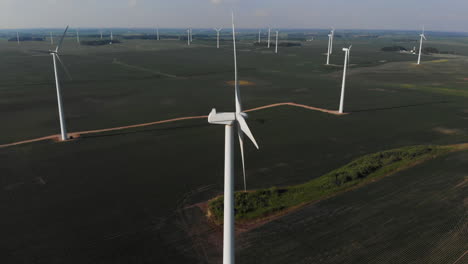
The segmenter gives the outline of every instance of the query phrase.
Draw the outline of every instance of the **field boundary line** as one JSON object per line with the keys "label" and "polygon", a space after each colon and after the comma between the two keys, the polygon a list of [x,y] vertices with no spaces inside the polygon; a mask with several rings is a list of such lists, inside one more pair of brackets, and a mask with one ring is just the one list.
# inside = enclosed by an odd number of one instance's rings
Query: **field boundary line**
{"label": "field boundary line", "polygon": [[[117,131],[134,128],[137,128],[155,125],[180,121],[188,120],[201,119],[208,118],[207,114],[202,116],[193,116],[174,118],[170,119],[151,122],[132,125],[109,128],[91,130],[74,132],[70,132],[69,135],[76,138],[81,135],[102,133],[106,132]],[[279,103],[271,104],[250,109],[243,111],[246,112],[251,112],[282,106],[291,106],[331,114],[340,116],[341,115],[345,115],[346,113],[341,114],[337,111],[314,107],[296,103],[292,102],[285,102]],[[25,144],[32,143],[49,140],[54,140],[59,141],[59,134],[55,134],[38,138],[10,143],[0,145],[0,148],[10,147]]]}

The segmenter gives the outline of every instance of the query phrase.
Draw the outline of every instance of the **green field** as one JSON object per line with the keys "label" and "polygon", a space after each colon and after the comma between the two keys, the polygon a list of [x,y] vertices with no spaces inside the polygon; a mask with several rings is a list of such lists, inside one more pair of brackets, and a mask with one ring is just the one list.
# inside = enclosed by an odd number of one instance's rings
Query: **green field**
{"label": "green field", "polygon": [[[205,216],[196,210],[188,219],[183,212],[186,207],[221,194],[223,187],[224,130],[203,120],[194,120],[121,131],[87,135],[77,140],[63,143],[48,141],[0,149],[0,235],[0,263],[217,263],[220,252],[218,247],[206,247],[206,232],[218,232],[209,228],[188,232],[190,224],[202,222]],[[351,67],[347,87],[345,110],[350,115],[338,116],[285,106],[250,113],[248,122],[260,146],[259,151],[246,144],[247,186],[249,190],[300,184],[321,176],[364,155],[384,150],[414,145],[444,145],[468,142],[468,72],[468,42],[463,37],[440,37],[429,40],[427,45],[456,52],[455,56],[423,56],[423,64],[417,68],[415,55],[381,52],[382,47],[395,44],[395,35],[376,39],[352,39]],[[397,256],[420,261],[414,263],[449,263],[463,253],[461,246],[440,246],[455,227],[466,233],[466,225],[457,225],[466,209],[455,186],[466,174],[467,156],[459,153],[384,179],[379,182],[306,208],[263,227],[239,235],[237,255],[242,263],[286,263],[282,257],[292,256],[289,263],[363,263],[381,260],[390,263],[403,263]],[[124,40],[122,44],[97,47],[79,46],[72,37],[65,39],[62,56],[74,79],[63,81],[64,107],[70,132],[129,125],[185,116],[207,115],[214,106],[220,111],[234,110],[234,91],[226,82],[233,80],[232,45],[226,41],[218,51],[212,41],[195,42],[188,48],[183,41]],[[341,79],[341,67],[324,67],[327,42],[326,38],[304,43],[302,47],[282,48],[277,56],[270,50],[252,45],[252,40],[241,38],[239,45],[239,77],[255,84],[241,87],[244,109],[280,102],[294,102],[333,110],[338,108]],[[34,51],[50,49],[48,42],[25,42],[20,45],[0,39],[1,72],[0,93],[0,145],[59,133],[57,108],[51,57]],[[337,40],[331,63],[342,65],[344,56],[340,49],[351,41]],[[242,190],[240,160],[236,155],[236,187]],[[423,261],[429,251],[438,256],[433,262]],[[413,255],[408,254],[420,245],[422,249]],[[270,252],[259,259],[258,252]],[[390,226],[383,223],[395,218]]]}

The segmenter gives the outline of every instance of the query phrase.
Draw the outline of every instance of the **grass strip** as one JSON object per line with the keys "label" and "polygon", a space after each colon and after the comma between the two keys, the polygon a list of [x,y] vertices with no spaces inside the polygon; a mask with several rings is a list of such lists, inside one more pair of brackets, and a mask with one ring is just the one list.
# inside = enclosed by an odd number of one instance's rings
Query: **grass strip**
{"label": "grass strip", "polygon": [[[363,156],[340,168],[334,170],[320,177],[302,184],[280,188],[276,187],[265,189],[261,189],[249,192],[235,192],[235,218],[239,223],[259,220],[277,214],[281,214],[289,210],[297,208],[315,201],[321,200],[354,188],[359,187],[383,177],[411,167],[425,161],[453,151],[460,150],[455,146],[441,146],[420,145],[399,148],[380,152]],[[221,224],[223,220],[223,196],[218,196],[208,202],[208,217],[217,224]]]}

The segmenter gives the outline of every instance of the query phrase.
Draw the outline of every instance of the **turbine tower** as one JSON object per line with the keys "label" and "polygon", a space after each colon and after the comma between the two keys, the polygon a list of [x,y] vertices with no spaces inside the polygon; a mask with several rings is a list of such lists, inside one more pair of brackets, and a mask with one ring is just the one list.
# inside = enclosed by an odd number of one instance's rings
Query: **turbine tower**
{"label": "turbine tower", "polygon": [[193,42],[193,33],[192,28],[189,29],[190,33],[189,36],[190,38],[190,42]]}
{"label": "turbine tower", "polygon": [[259,29],[258,39],[258,43],[261,43],[261,29]]}
{"label": "turbine tower", "polygon": [[54,43],[53,36],[52,32],[50,32],[50,35],[51,45],[55,44]]}
{"label": "turbine tower", "polygon": [[243,112],[240,99],[240,94],[237,75],[237,65],[236,42],[234,20],[234,14],[232,14],[232,25],[234,49],[235,89],[235,104],[236,112],[217,113],[215,108],[212,110],[208,117],[208,122],[214,124],[225,125],[225,140],[224,185],[224,208],[223,241],[223,264],[234,264],[235,254],[235,247],[234,202],[234,132],[236,129],[239,139],[244,176],[244,187],[245,185],[245,171],[243,145],[243,136],[245,133],[258,149],[258,145],[246,122],[247,114]]}
{"label": "turbine tower", "polygon": [[190,41],[191,43],[190,38],[190,29],[187,29],[187,45],[190,46]]}
{"label": "turbine tower", "polygon": [[331,34],[330,45],[330,56],[333,52],[333,45],[335,30],[332,26]]}
{"label": "turbine tower", "polygon": [[103,33],[101,29],[100,31],[100,38],[102,41],[103,37]]}
{"label": "turbine tower", "polygon": [[326,65],[329,65],[330,57],[330,56],[332,52],[332,45],[333,31],[329,34],[328,35],[328,43],[327,58]]}
{"label": "turbine tower", "polygon": [[67,69],[64,64],[60,58],[59,53],[59,51],[63,43],[63,41],[68,29],[68,26],[67,26],[55,50],[50,50],[48,53],[52,56],[53,60],[54,71],[56,87],[58,106],[59,115],[61,132],[61,140],[65,141],[69,138],[68,137],[66,128],[64,112],[61,93],[60,84],[58,73],[57,65],[57,61],[61,64],[66,74],[70,77],[70,75]]}
{"label": "turbine tower", "polygon": [[79,27],[78,29],[77,27],[76,31],[77,43],[80,44]]}
{"label": "turbine tower", "polygon": [[19,46],[20,43],[19,32],[17,32],[17,43]]}
{"label": "turbine tower", "polygon": [[420,46],[419,51],[418,60],[417,64],[419,65],[421,61],[422,47],[423,41],[424,40],[422,39],[427,40],[424,33],[425,33],[425,30],[423,26],[423,30],[421,35],[420,33]]}
{"label": "turbine tower", "polygon": [[156,30],[156,38],[159,42],[160,39],[159,32],[159,27],[157,27]]}
{"label": "turbine tower", "polygon": [[110,36],[110,44],[113,44],[113,33],[111,29]]}
{"label": "turbine tower", "polygon": [[279,31],[276,31],[276,39],[275,52],[277,55],[278,51],[278,39]]}
{"label": "turbine tower", "polygon": [[345,88],[346,78],[347,68],[349,67],[350,57],[351,46],[348,48],[343,48],[343,51],[345,51],[345,55],[344,66],[343,74],[342,87],[340,100],[339,113],[343,113],[344,104]]}
{"label": "turbine tower", "polygon": [[219,47],[220,39],[220,31],[223,29],[221,28],[214,28],[214,29],[217,33],[217,47],[219,50],[220,45]]}
{"label": "turbine tower", "polygon": [[271,34],[271,29],[269,26],[268,31],[268,48],[270,48],[270,44]]}

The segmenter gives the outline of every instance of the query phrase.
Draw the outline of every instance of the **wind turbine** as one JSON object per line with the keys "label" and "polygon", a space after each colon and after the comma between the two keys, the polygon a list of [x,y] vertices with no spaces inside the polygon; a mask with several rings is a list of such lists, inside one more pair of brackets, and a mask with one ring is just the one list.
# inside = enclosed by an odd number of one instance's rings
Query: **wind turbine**
{"label": "wind turbine", "polygon": [[261,29],[259,29],[258,39],[258,43],[261,43]]}
{"label": "wind turbine", "polygon": [[268,48],[270,48],[270,43],[271,33],[271,29],[269,26],[268,31]]}
{"label": "wind turbine", "polygon": [[332,45],[333,31],[329,34],[328,35],[328,43],[327,58],[326,65],[329,65],[330,57],[332,49]]}
{"label": "wind turbine", "polygon": [[279,31],[276,31],[276,39],[275,52],[277,55],[278,51],[278,39]]}
{"label": "wind turbine", "polygon": [[79,27],[78,29],[77,27],[76,31],[77,43],[80,44]]}
{"label": "wind turbine", "polygon": [[417,64],[419,65],[421,61],[422,47],[423,41],[424,40],[422,39],[427,40],[424,33],[425,33],[425,30],[423,26],[423,30],[421,35],[420,33],[420,46],[419,51],[418,60]]}
{"label": "wind turbine", "polygon": [[57,62],[61,64],[66,74],[67,74],[69,78],[70,76],[69,72],[64,64],[60,58],[59,53],[59,51],[63,43],[66,34],[69,27],[67,26],[55,50],[48,50],[50,51],[46,53],[48,53],[52,56],[53,60],[54,71],[56,88],[57,96],[58,107],[60,123],[61,133],[61,139],[64,141],[68,139],[67,131],[66,128],[64,112],[61,93],[59,77],[58,75]]}
{"label": "wind turbine", "polygon": [[217,48],[219,49],[220,34],[220,31],[223,29],[221,28],[214,28],[214,29],[217,33]]}
{"label": "wind turbine", "polygon": [[232,25],[234,49],[235,88],[235,104],[236,112],[217,113],[215,108],[212,110],[208,117],[208,122],[214,124],[225,125],[225,140],[224,185],[224,209],[223,242],[223,264],[234,264],[235,253],[234,241],[235,243],[234,206],[234,130],[237,130],[240,146],[242,161],[244,176],[244,189],[245,187],[245,168],[243,142],[243,136],[245,133],[258,149],[258,145],[246,122],[247,114],[243,112],[240,99],[240,94],[238,80],[237,64],[236,43],[234,20],[234,14],[232,14]]}
{"label": "wind turbine", "polygon": [[55,44],[54,43],[52,32],[50,32],[50,35],[51,45]]}
{"label": "wind turbine", "polygon": [[113,33],[111,29],[110,36],[110,41],[111,39],[110,44],[114,43],[113,42]]}
{"label": "wind turbine", "polygon": [[17,31],[17,44],[20,45],[19,31],[18,33]]}
{"label": "wind turbine", "polygon": [[160,39],[159,32],[159,27],[157,27],[156,30],[156,38],[159,42]]}
{"label": "wind turbine", "polygon": [[350,53],[352,46],[352,45],[348,48],[343,48],[343,51],[345,51],[345,55],[344,66],[343,74],[342,87],[340,100],[339,113],[343,113],[344,102],[345,90],[346,76],[347,68],[349,67],[350,57]]}
{"label": "wind turbine", "polygon": [[102,41],[103,37],[103,33],[101,29],[100,31],[100,38]]}
{"label": "wind turbine", "polygon": [[190,38],[190,29],[187,29],[187,43],[189,47],[190,45],[190,41],[191,43]]}
{"label": "wind turbine", "polygon": [[332,26],[331,34],[330,45],[330,56],[333,52],[333,45],[335,30]]}
{"label": "wind turbine", "polygon": [[188,29],[190,30],[190,36],[189,34],[190,38],[190,42],[193,42],[193,33],[192,28]]}

